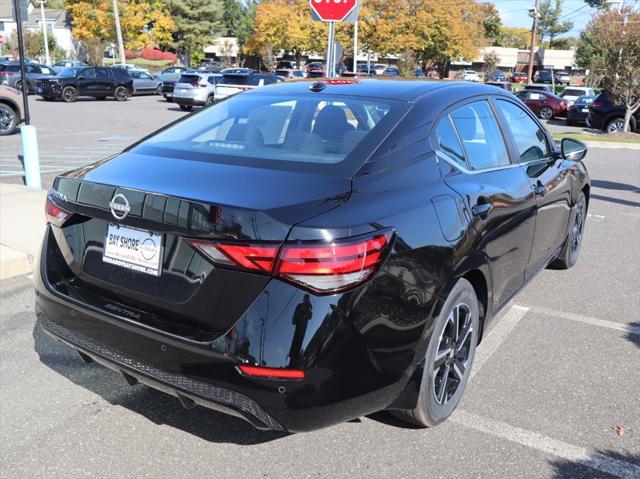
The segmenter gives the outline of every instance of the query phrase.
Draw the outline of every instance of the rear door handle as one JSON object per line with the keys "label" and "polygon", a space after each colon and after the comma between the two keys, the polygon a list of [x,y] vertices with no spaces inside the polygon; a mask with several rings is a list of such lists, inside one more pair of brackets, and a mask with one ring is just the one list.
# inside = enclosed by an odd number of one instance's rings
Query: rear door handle
{"label": "rear door handle", "polygon": [[493,204],[490,202],[486,203],[478,204],[472,207],[472,214],[475,216],[482,216],[486,214],[493,209]]}

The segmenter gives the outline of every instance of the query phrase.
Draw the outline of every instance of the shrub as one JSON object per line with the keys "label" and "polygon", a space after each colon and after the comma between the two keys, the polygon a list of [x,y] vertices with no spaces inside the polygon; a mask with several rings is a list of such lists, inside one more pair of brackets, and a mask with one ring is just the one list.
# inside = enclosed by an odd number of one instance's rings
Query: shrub
{"label": "shrub", "polygon": [[171,61],[176,64],[177,60],[176,55],[170,52],[165,52],[160,50],[152,49],[144,49],[141,53],[141,58],[148,60],[160,60]]}

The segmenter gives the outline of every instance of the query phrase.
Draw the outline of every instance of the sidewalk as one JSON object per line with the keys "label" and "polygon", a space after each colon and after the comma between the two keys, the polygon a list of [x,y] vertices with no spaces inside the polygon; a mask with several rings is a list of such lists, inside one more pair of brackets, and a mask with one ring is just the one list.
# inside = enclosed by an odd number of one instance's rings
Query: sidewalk
{"label": "sidewalk", "polygon": [[4,279],[14,276],[31,272],[34,259],[38,257],[46,222],[45,223],[44,209],[47,191],[34,189],[20,185],[0,183],[0,279]]}

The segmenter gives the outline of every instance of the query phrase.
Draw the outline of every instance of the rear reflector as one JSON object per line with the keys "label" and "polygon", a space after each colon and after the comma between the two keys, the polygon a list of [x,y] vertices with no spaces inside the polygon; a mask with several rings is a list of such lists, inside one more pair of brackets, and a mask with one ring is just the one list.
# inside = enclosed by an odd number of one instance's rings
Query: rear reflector
{"label": "rear reflector", "polygon": [[301,380],[305,378],[305,374],[303,370],[283,369],[261,367],[240,365],[237,368],[243,375],[261,378],[274,379]]}
{"label": "rear reflector", "polygon": [[45,208],[46,218],[47,222],[59,227],[63,225],[73,214],[64,210],[54,202],[50,194],[47,197]]}
{"label": "rear reflector", "polygon": [[332,242],[312,242],[286,243],[281,246],[275,243],[233,243],[190,241],[190,244],[216,265],[268,274],[298,285],[317,294],[327,294],[344,291],[368,280],[375,272],[387,254],[393,234],[393,230],[385,230],[352,238],[336,240]]}

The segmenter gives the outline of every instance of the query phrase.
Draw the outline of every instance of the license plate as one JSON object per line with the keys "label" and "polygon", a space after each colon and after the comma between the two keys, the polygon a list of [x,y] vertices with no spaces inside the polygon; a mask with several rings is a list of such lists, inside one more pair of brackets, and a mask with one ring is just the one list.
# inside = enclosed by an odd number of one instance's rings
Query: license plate
{"label": "license plate", "polygon": [[42,87],[37,87],[36,91],[38,92],[36,93],[42,93],[44,91]]}
{"label": "license plate", "polygon": [[109,223],[107,231],[103,256],[103,262],[155,276],[160,276],[162,251],[162,236],[148,231]]}
{"label": "license plate", "polygon": [[589,111],[589,109],[587,108],[583,108],[581,111],[585,113],[588,113]]}

